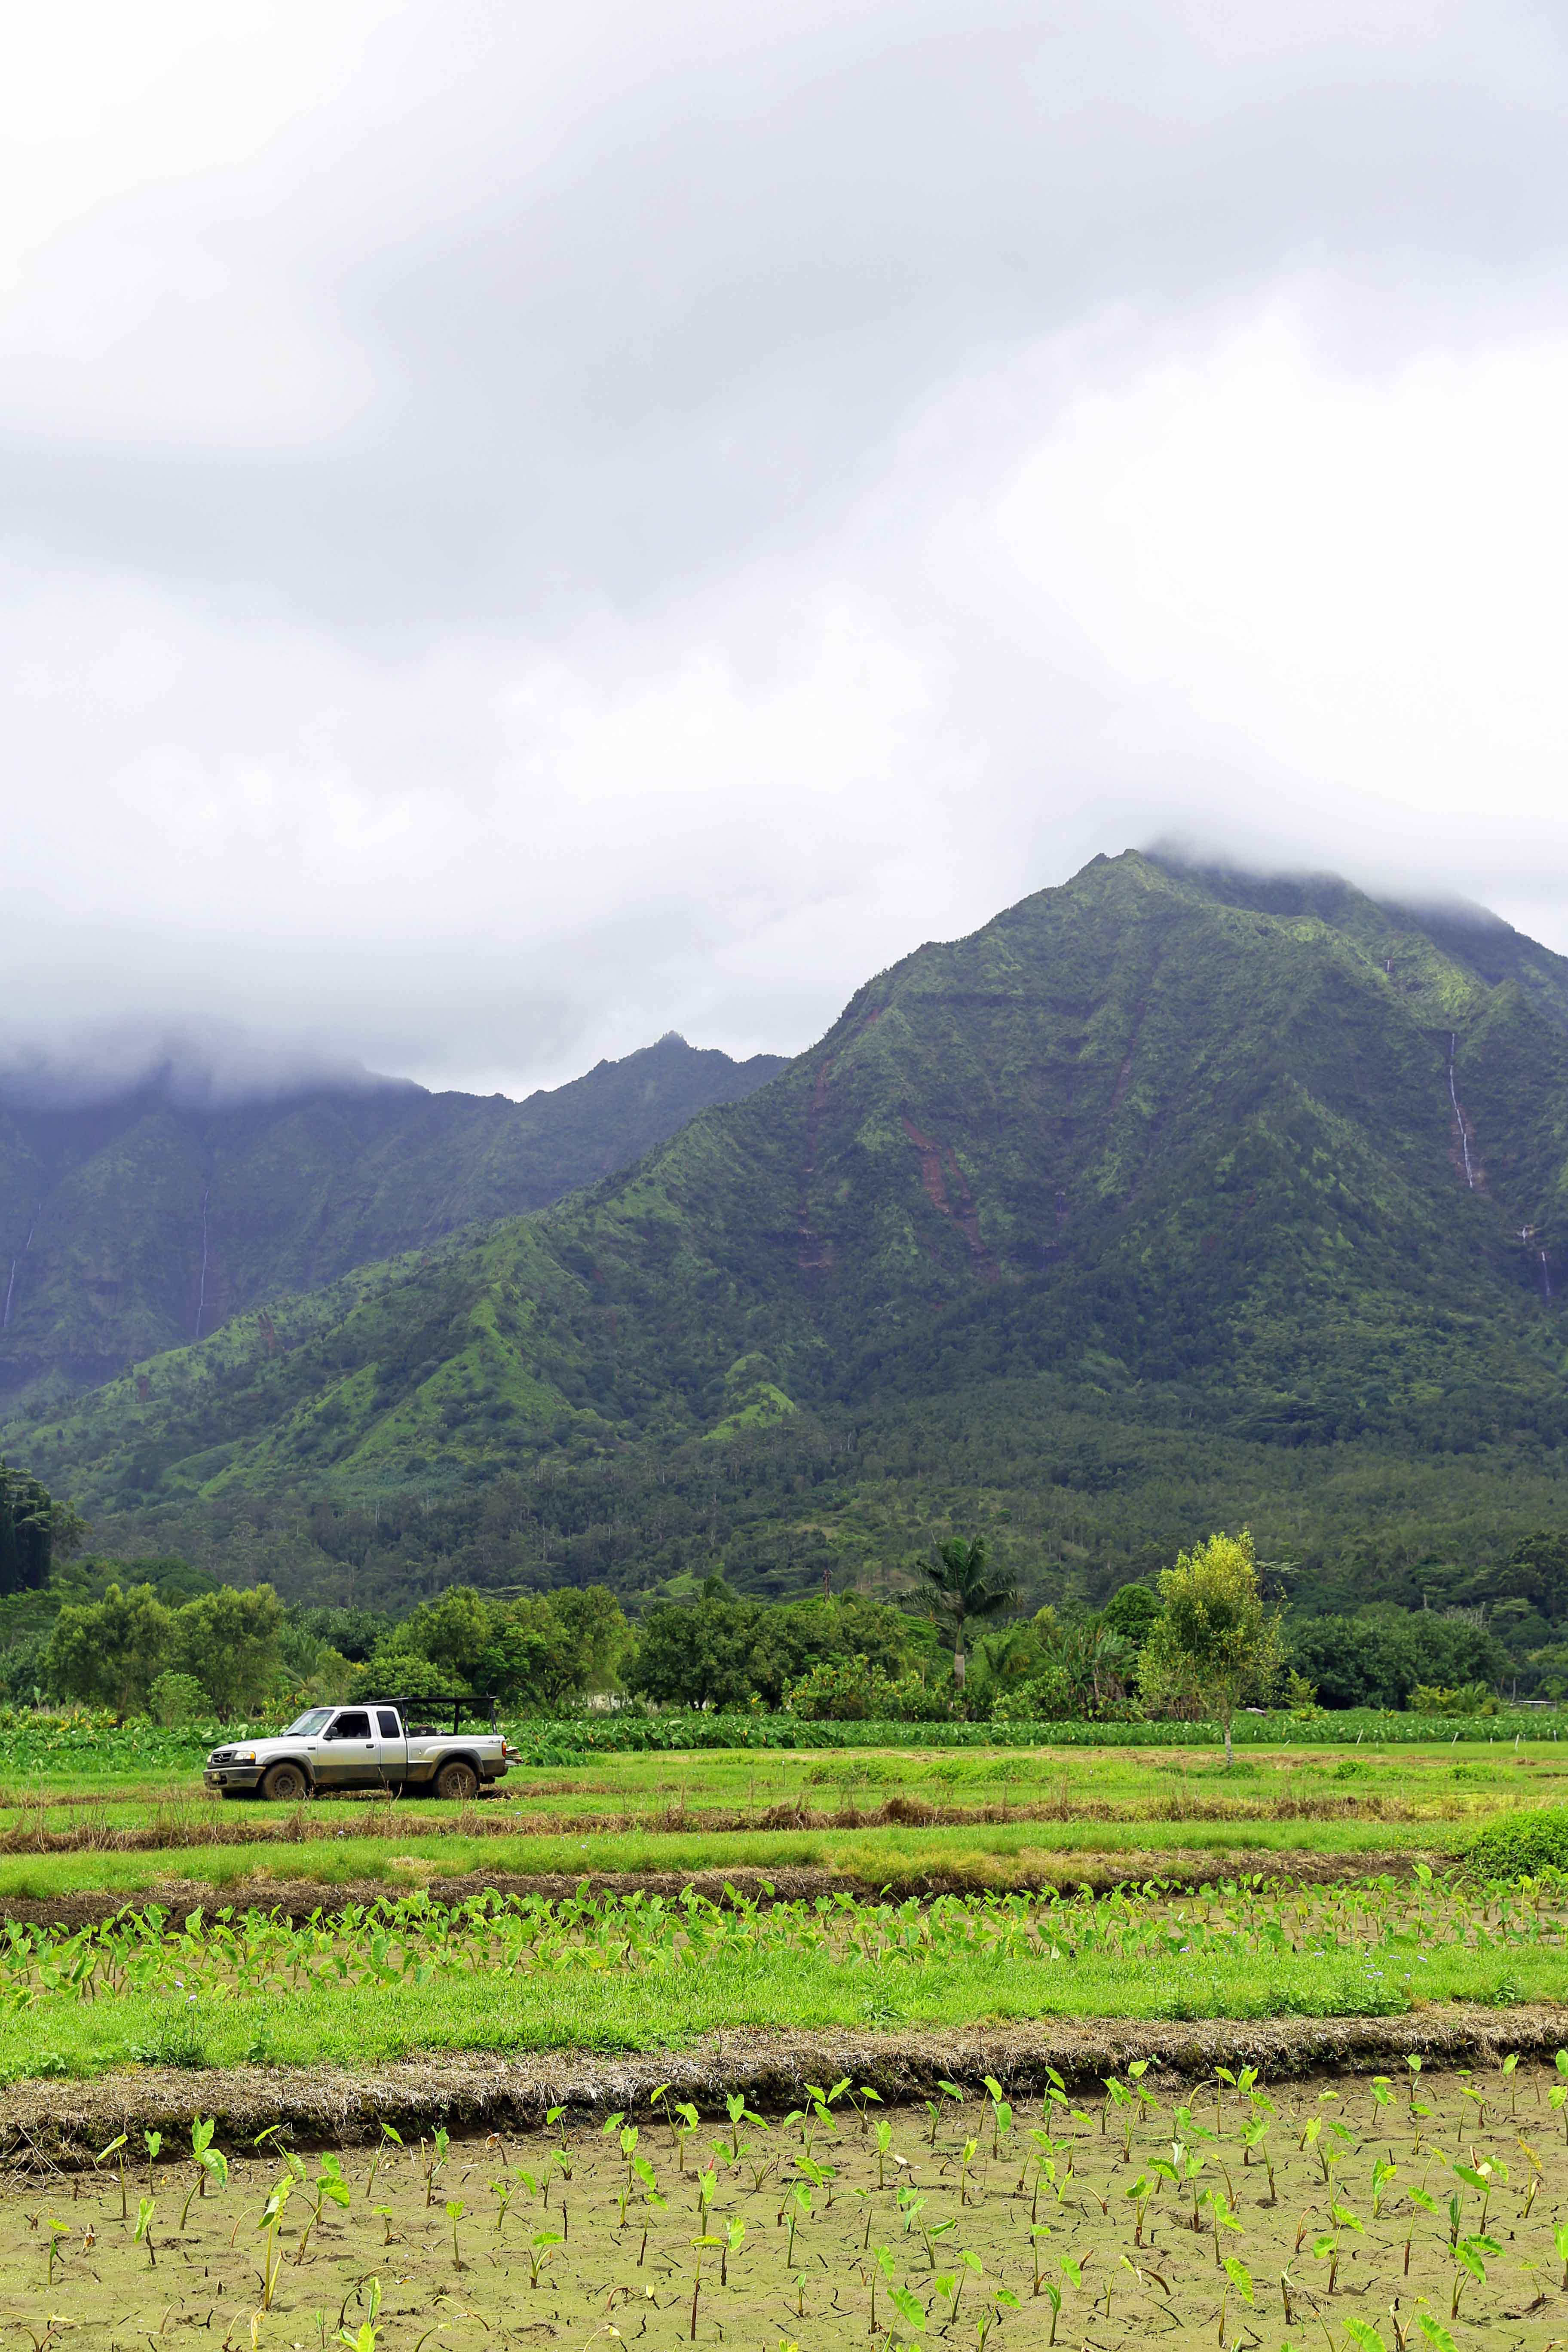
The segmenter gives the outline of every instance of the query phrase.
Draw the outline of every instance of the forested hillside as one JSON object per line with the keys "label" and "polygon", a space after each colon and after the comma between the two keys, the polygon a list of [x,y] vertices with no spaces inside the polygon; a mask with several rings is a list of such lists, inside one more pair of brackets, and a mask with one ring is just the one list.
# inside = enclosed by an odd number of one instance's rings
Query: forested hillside
{"label": "forested hillside", "polygon": [[747,1099],[705,1112],[630,1170],[538,1215],[276,1302],[71,1405],[32,1406],[5,1430],[6,1451],[92,1514],[201,1546],[230,1573],[409,1590],[465,1571],[491,1581],[600,1575],[637,1591],[726,1558],[757,1589],[789,1590],[832,1560],[879,1576],[934,1522],[991,1525],[1026,1580],[1095,1579],[1241,1517],[1323,1582],[1505,1554],[1522,1529],[1557,1522],[1567,1392],[1559,1303],[1568,1162],[1568,964],[1484,916],[1418,916],[1330,883],[1262,885],[1127,854],[1024,901],[963,942],[923,948],[865,985],[825,1038]]}
{"label": "forested hillside", "polygon": [[673,1037],[521,1103],[388,1083],[319,1087],[286,1097],[216,1109],[195,1107],[161,1082],[110,1100],[61,1109],[0,1091],[0,1393],[56,1371],[73,1382],[100,1381],[163,1349],[212,1334],[235,1310],[333,1280],[354,1266],[430,1244],[465,1225],[536,1210],[637,1159],[705,1107],[742,1097],[783,1066],[776,1055],[740,1062]]}

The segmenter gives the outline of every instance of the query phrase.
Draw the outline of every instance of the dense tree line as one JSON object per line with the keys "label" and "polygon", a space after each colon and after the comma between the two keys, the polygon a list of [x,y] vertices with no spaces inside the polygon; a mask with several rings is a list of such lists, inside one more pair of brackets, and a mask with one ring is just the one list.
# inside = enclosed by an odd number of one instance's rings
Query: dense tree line
{"label": "dense tree line", "polygon": [[[71,1696],[127,1711],[250,1712],[292,1695],[483,1693],[520,1707],[559,1707],[607,1689],[663,1705],[773,1707],[791,1701],[842,1711],[951,1709],[1065,1718],[1151,1701],[1139,1660],[1150,1639],[1161,1553],[1132,1561],[1136,1573],[1095,1592],[1086,1578],[1058,1587],[1059,1601],[1016,1587],[1007,1519],[966,1540],[929,1530],[923,1554],[904,1549],[905,1573],[890,1598],[858,1589],[790,1598],[799,1570],[772,1579],[780,1593],[745,1590],[716,1565],[691,1572],[711,1551],[678,1541],[661,1562],[677,1571],[650,1595],[587,1577],[496,1589],[540,1503],[521,1480],[488,1492],[469,1522],[489,1577],[447,1581],[411,1609],[285,1602],[265,1577],[237,1590],[176,1555],[71,1557],[80,1528],[34,1480],[4,1472],[1,1532],[27,1577],[0,1598],[0,1687],[14,1699]],[[1289,1674],[1324,1706],[1426,1705],[1428,1693],[1568,1692],[1568,1537],[1541,1528],[1519,1534],[1479,1567],[1399,1560],[1370,1548],[1354,1580],[1383,1594],[1362,1607],[1303,1606],[1343,1589],[1313,1586],[1294,1562],[1265,1567],[1262,1584],[1285,1610],[1277,1694]],[[309,1519],[317,1544],[353,1556],[409,1528],[314,1506]],[[832,1486],[836,1464],[822,1443],[802,1450],[795,1434],[774,1459],[780,1476]],[[706,1481],[734,1507],[753,1490],[737,1447]],[[966,1689],[955,1689],[951,1660],[968,1622],[979,1626]],[[1088,1486],[1108,1457],[1087,1453],[1055,1465]],[[818,1541],[802,1559],[842,1575],[844,1558]],[[950,1584],[961,1567],[971,1596],[955,1620]],[[696,1496],[689,1491],[668,1506],[689,1529]],[[907,1571],[924,1556],[931,1569],[922,1584]],[[945,1645],[933,1621],[948,1611]]]}

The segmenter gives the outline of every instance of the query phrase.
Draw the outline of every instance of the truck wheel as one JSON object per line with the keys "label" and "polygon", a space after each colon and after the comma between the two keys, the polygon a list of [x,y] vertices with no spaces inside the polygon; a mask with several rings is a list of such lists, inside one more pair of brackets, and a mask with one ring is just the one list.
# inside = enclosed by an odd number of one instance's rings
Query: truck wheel
{"label": "truck wheel", "polygon": [[470,1764],[456,1759],[442,1765],[436,1777],[436,1789],[437,1796],[448,1801],[466,1801],[477,1795],[478,1778]]}
{"label": "truck wheel", "polygon": [[265,1775],[260,1785],[260,1792],[265,1799],[277,1801],[302,1801],[309,1793],[305,1773],[297,1764],[283,1762],[273,1766]]}

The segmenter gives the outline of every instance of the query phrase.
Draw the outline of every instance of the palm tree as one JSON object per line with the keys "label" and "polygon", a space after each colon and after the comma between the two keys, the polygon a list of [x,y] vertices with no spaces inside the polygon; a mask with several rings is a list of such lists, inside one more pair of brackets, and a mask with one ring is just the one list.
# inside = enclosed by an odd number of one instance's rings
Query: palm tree
{"label": "palm tree", "polygon": [[937,1618],[952,1622],[954,1683],[962,1688],[965,1679],[964,1629],[968,1620],[987,1618],[1014,1604],[1016,1586],[1011,1575],[1004,1575],[993,1585],[984,1577],[989,1562],[988,1548],[984,1537],[967,1540],[954,1537],[939,1544],[934,1559],[921,1562],[921,1572],[933,1589],[927,1597]]}

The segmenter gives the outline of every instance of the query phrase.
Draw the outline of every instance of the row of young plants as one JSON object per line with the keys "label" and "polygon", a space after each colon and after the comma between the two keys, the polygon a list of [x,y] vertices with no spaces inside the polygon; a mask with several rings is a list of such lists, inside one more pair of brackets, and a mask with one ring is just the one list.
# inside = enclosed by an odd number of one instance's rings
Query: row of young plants
{"label": "row of young plants", "polygon": [[1277,2295],[1287,2352],[1321,2337],[1329,2352],[1455,2352],[1455,2332],[1531,2317],[1568,2289],[1568,2223],[1562,2213],[1568,2126],[1568,2050],[1542,2068],[1510,2053],[1484,2068],[1437,2076],[1412,2052],[1395,2075],[1290,2090],[1265,2086],[1256,2067],[1218,2067],[1205,2084],[1165,2084],[1140,2059],[1088,2088],[1047,2067],[1045,2098],[1025,2104],[994,2074],[973,2087],[941,2079],[922,2104],[892,2110],[853,2075],[805,2087],[800,2105],[770,2119],[733,2088],[703,2114],[661,2084],[637,2107],[584,2123],[554,2105],[542,2132],[461,2143],[444,2127],[417,2139],[383,2120],[367,2148],[302,2156],[273,2127],[229,2158],[211,2117],[193,2116],[188,2148],[155,2131],[120,2134],[99,2152],[89,2217],[33,2216],[30,2284],[52,2302],[107,2271],[114,2308],[199,2321],[210,2271],[241,2274],[254,2346],[278,2314],[295,2344],[308,2305],[320,2340],[374,2352],[389,2332],[382,2282],[414,2288],[412,2349],[444,2332],[430,2310],[450,2280],[472,2318],[490,2305],[531,2333],[568,2318],[588,2341],[651,2335],[665,2314],[681,2341],[766,2340],[783,2322],[782,2352],[810,2343],[975,2341],[1066,2342],[1213,2326],[1219,2346],[1253,2341]]}
{"label": "row of young plants", "polygon": [[1384,1878],[1352,1888],[1286,1887],[1247,1877],[1198,1895],[1177,1895],[1155,1883],[1138,1890],[1045,1895],[1016,1893],[865,1903],[845,1893],[805,1902],[730,1895],[719,1904],[689,1888],[679,1901],[650,1895],[594,1896],[584,1887],[568,1900],[489,1892],[451,1907],[417,1894],[315,1913],[303,1924],[259,1908],[195,1910],[180,1920],[155,1905],[78,1928],[9,1921],[0,1940],[0,1998],[15,2011],[58,1999],[88,2002],[125,1994],[157,1994],[184,2004],[232,1993],[295,1995],[313,1986],[425,1984],[436,1977],[573,1971],[651,1973],[761,1961],[784,1949],[871,1971],[922,1969],[960,1955],[994,1961],[1163,1961],[1183,1954],[1219,1963],[1343,1953],[1401,1975],[1439,1947],[1480,1952],[1530,1947],[1563,1948],[1568,1880],[1474,1888],[1439,1878],[1423,1864],[1412,1884]]}
{"label": "row of young plants", "polygon": [[[1223,1729],[1216,1723],[1184,1720],[952,1722],[913,1724],[901,1721],[808,1722],[786,1714],[725,1715],[674,1710],[656,1715],[626,1709],[552,1720],[527,1719],[509,1725],[509,1735],[530,1764],[568,1763],[595,1754],[738,1748],[786,1749],[1055,1748],[1175,1748],[1223,1745]],[[1272,1713],[1237,1717],[1231,1729],[1236,1746],[1326,1746],[1458,1744],[1559,1738],[1556,1711],[1506,1709],[1495,1717],[1426,1717],[1368,1709],[1304,1715]]]}

